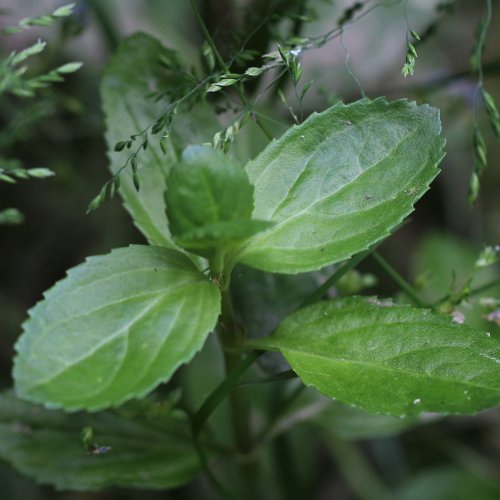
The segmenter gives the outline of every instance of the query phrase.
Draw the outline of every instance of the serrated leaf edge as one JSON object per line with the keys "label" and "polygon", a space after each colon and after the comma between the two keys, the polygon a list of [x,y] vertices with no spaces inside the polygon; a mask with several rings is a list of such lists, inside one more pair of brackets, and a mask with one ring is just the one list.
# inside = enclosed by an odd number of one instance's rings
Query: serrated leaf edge
{"label": "serrated leaf edge", "polygon": [[[180,361],[174,365],[167,377],[160,377],[152,384],[147,388],[142,391],[131,393],[114,402],[107,401],[102,404],[88,407],[82,406],[72,406],[48,401],[22,393],[15,387],[15,391],[18,397],[24,400],[39,404],[45,408],[51,410],[63,410],[69,412],[86,411],[95,412],[110,408],[115,408],[129,400],[144,397],[160,384],[170,379],[172,375],[180,366],[189,362],[202,348],[209,334],[215,327],[218,315],[217,314],[213,325],[209,327],[205,338],[192,353],[191,357]],[[189,257],[182,252],[177,252],[171,249],[156,245],[140,245],[132,244],[126,247],[114,248],[108,254],[86,257],[84,261],[66,271],[64,277],[59,280],[51,287],[42,294],[42,298],[33,306],[28,311],[28,316],[22,324],[22,333],[15,343],[14,348],[16,354],[14,358],[13,369],[14,381],[18,363],[18,357],[22,352],[22,346],[24,334],[29,323],[34,318],[33,314],[35,309],[46,300],[49,300],[56,286],[60,283],[70,279],[77,269],[86,265],[103,256],[116,254],[125,249],[129,248],[140,247],[157,248],[163,251],[174,252],[178,253],[187,259],[193,266],[193,271],[199,271]],[[211,282],[201,273],[198,273],[209,283]]]}

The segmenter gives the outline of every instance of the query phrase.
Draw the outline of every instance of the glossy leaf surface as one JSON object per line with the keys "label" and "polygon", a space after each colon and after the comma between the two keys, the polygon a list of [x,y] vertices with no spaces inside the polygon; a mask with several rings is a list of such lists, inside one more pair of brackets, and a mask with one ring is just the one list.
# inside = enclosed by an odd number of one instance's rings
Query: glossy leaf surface
{"label": "glossy leaf surface", "polygon": [[385,237],[413,210],[413,204],[423,195],[438,172],[437,166],[443,156],[444,141],[439,135],[441,129],[438,111],[426,105],[418,106],[404,100],[390,102],[380,99],[372,101],[365,99],[349,105],[339,104],[319,114],[313,114],[302,124],[292,128],[279,139],[274,141],[246,167],[250,181],[255,186],[255,203],[253,218],[274,221],[275,226],[251,239],[241,251],[239,260],[249,266],[273,272],[295,273],[318,269],[326,265],[346,259]]}
{"label": "glossy leaf surface", "polygon": [[[0,396],[0,457],[19,471],[41,483],[54,485],[57,489],[84,490],[95,490],[113,486],[161,489],[176,487],[192,479],[199,469],[198,458],[191,443],[188,422],[181,415],[143,416],[126,417],[115,411],[108,411],[91,415],[82,413],[69,415],[60,411],[48,410],[20,400],[8,393]],[[103,449],[101,453],[85,453],[80,436],[84,427],[91,427],[97,444]]]}
{"label": "glossy leaf surface", "polygon": [[179,365],[190,360],[201,347],[216,322],[220,307],[220,295],[217,287],[196,270],[190,260],[179,252],[158,247],[132,246],[115,250],[107,255],[89,258],[86,262],[70,270],[67,277],[56,284],[29,313],[30,317],[24,325],[24,332],[16,345],[17,353],[14,372],[17,392],[23,397],[54,407],[63,407],[68,410],[83,409],[95,410],[120,403],[130,398],[144,395],[161,382],[168,380]]}
{"label": "glossy leaf surface", "polygon": [[[168,104],[162,101],[158,102],[150,97],[151,92],[165,85],[165,75],[159,62],[161,56],[168,53],[158,40],[148,35],[140,33],[124,40],[106,67],[101,84],[102,105],[106,121],[106,138],[108,146],[110,162],[110,170],[114,173],[124,165],[132,154],[142,145],[143,138],[139,136],[134,141],[130,149],[126,148],[119,152],[113,151],[118,142],[128,140],[132,134],[139,134],[149,125],[155,122],[165,110]],[[125,207],[131,215],[136,225],[146,237],[150,244],[174,247],[169,231],[165,214],[164,192],[166,187],[166,177],[170,168],[177,160],[177,155],[187,144],[204,142],[208,140],[218,128],[215,116],[206,104],[199,104],[188,110],[181,107],[175,118],[175,123],[167,149],[167,155],[163,154],[159,144],[160,136],[149,137],[147,149],[139,152],[137,156],[138,172],[140,183],[139,192],[134,186],[130,164],[121,176],[120,193],[123,198]]]}
{"label": "glossy leaf surface", "polygon": [[301,309],[285,319],[270,338],[251,341],[255,347],[278,349],[307,386],[313,386],[326,395],[369,412],[400,416],[418,414],[422,412],[457,413],[469,414],[500,404],[500,342],[484,333],[453,322],[450,317],[438,315],[426,310],[394,305],[374,298],[355,297],[322,302]]}

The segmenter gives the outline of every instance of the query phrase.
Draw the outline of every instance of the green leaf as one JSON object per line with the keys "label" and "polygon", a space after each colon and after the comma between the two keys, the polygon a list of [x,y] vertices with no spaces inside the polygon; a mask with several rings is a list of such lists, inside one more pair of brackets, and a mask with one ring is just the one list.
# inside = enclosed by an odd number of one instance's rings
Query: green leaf
{"label": "green leaf", "polygon": [[[158,103],[149,97],[152,88],[162,88],[170,83],[158,62],[162,54],[170,55],[168,51],[155,39],[145,34],[137,34],[124,40],[106,68],[101,85],[102,102],[107,126],[106,138],[108,146],[110,162],[110,170],[115,173],[124,166],[131,154],[140,146],[141,142],[134,143],[132,151],[125,149],[118,153],[112,152],[116,144],[127,140],[132,134],[138,134],[151,124],[156,123],[159,117],[166,108],[164,102]],[[166,177],[170,168],[177,160],[177,152],[182,150],[188,144],[208,142],[219,127],[214,114],[208,106],[199,102],[195,107],[189,110],[181,108],[176,116],[168,148],[164,143],[165,155],[158,140],[151,140],[146,151],[141,151],[139,161],[141,167],[138,172],[141,186],[140,193],[135,190],[132,173],[129,168],[121,174],[122,178],[120,193],[123,198],[125,207],[131,215],[136,225],[151,244],[176,248],[169,233],[165,212],[164,192],[166,188]]]}
{"label": "green leaf", "polygon": [[52,14],[53,17],[66,17],[72,14],[72,13],[74,9],[75,5],[74,3],[70,3],[62,6],[56,9]]}
{"label": "green leaf", "polygon": [[263,72],[263,68],[257,67],[249,67],[245,72],[244,74],[249,76],[254,77],[258,76]]}
{"label": "green leaf", "polygon": [[15,184],[17,181],[11,177],[7,175],[0,173],[0,181],[7,182],[13,184]]}
{"label": "green leaf", "polygon": [[450,317],[406,306],[398,306],[372,298],[351,297],[343,299],[321,302],[299,310],[285,319],[270,338],[251,341],[253,347],[279,350],[306,385],[311,385],[326,395],[369,412],[401,416],[418,414],[425,411],[443,413],[471,413],[500,404],[500,342],[462,324],[453,323]]}
{"label": "green leaf", "polygon": [[171,169],[167,182],[169,186],[165,194],[170,231],[179,245],[195,250],[227,246],[229,242],[244,239],[268,227],[273,223],[250,220],[253,207],[253,189],[244,170],[236,162],[220,151],[209,147],[193,146],[185,150],[180,161]]}
{"label": "green leaf", "polygon": [[82,67],[83,63],[81,62],[70,62],[72,63],[67,63],[57,68],[56,71],[59,73],[65,74],[72,73],[77,71]]}
{"label": "green leaf", "polygon": [[20,224],[24,222],[24,216],[18,209],[14,208],[8,208],[6,209],[0,210],[0,225],[15,225]]}
{"label": "green leaf", "polygon": [[51,170],[47,168],[43,168],[39,167],[41,168],[31,168],[26,171],[29,176],[35,178],[39,178],[41,179],[51,177],[55,175],[55,173]]}
{"label": "green leaf", "polygon": [[36,43],[18,53],[14,54],[10,63],[12,65],[18,64],[23,61],[32,56],[40,53],[44,50],[46,46],[46,42],[39,39]]}
{"label": "green leaf", "polygon": [[186,249],[191,250],[196,253],[195,250],[211,249],[221,245],[229,246],[234,243],[248,238],[272,226],[272,222],[268,221],[248,220],[235,220],[207,225],[200,228],[189,231],[175,238],[177,244]]}
{"label": "green leaf", "polygon": [[[0,457],[22,473],[44,484],[53,484],[57,489],[93,490],[114,486],[161,489],[176,487],[189,481],[199,470],[198,458],[191,444],[188,422],[182,416],[166,415],[154,418],[148,415],[127,417],[115,410],[94,414],[80,413],[69,415],[60,411],[48,410],[20,400],[8,393],[0,396]],[[84,427],[92,428],[92,437],[99,445],[110,449],[104,454],[88,454],[84,450],[80,436]]]}
{"label": "green leaf", "polygon": [[250,181],[255,186],[255,206],[253,217],[257,219],[270,220],[276,223],[271,229],[252,238],[241,250],[239,260],[249,266],[273,272],[294,273],[318,269],[328,264],[344,260],[386,237],[413,209],[413,205],[423,194],[438,172],[437,165],[443,156],[443,139],[439,137],[440,123],[437,110],[428,106],[417,106],[404,100],[388,102],[383,99],[370,100],[364,99],[349,105],[338,104],[320,114],[314,114],[302,124],[292,128],[279,139],[274,141],[246,167]]}
{"label": "green leaf", "polygon": [[93,410],[119,404],[128,399],[145,395],[161,382],[167,381],[179,365],[190,360],[202,346],[218,317],[220,296],[217,287],[196,270],[190,260],[179,252],[157,247],[132,246],[112,251],[109,255],[88,258],[86,262],[69,271],[67,276],[45,294],[45,298],[30,311],[30,317],[24,325],[24,332],[16,346],[18,354],[15,360],[14,376],[18,394],[24,398],[43,403],[50,407],[62,407],[68,410],[84,409]]}
{"label": "green leaf", "polygon": [[217,84],[212,84],[208,87],[207,92],[217,92],[221,90],[223,88]]}

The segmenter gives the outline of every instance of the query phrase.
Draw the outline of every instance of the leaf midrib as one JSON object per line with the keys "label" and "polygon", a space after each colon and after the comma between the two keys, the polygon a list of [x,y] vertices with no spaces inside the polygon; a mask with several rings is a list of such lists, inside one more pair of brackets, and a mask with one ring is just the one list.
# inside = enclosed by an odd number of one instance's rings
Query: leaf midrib
{"label": "leaf midrib", "polygon": [[[107,337],[101,342],[95,345],[93,349],[89,351],[82,357],[71,360],[71,364],[67,364],[60,370],[52,374],[47,378],[39,381],[34,385],[30,386],[30,390],[26,389],[26,392],[35,390],[39,387],[44,385],[56,378],[69,369],[94,355],[94,354],[114,340],[125,333],[130,330],[130,328],[140,320],[164,299],[171,297],[165,294],[161,294],[157,299],[153,301],[143,310],[113,334]],[[194,285],[190,282],[189,284],[181,286],[171,290],[173,292],[178,292],[180,289]]]}
{"label": "leaf midrib", "polygon": [[[120,360],[118,365],[115,369],[114,373],[104,385],[99,385],[94,392],[86,393],[86,398],[88,399],[97,397],[112,385],[118,376],[125,362],[129,349],[130,344],[129,340],[131,327],[129,328],[126,335],[124,337],[126,340],[126,345],[125,350]],[[140,375],[136,380],[136,385],[140,385],[141,380],[147,373],[154,360],[158,357],[172,329],[171,327],[164,336],[159,347],[156,352],[152,360],[148,362],[148,366],[145,366]],[[187,299],[187,295],[179,305],[172,320],[172,324],[175,324],[179,316],[180,311],[184,305]],[[84,361],[93,355],[99,348],[95,350],[95,352],[72,365],[78,364]]]}
{"label": "leaf midrib", "polygon": [[[315,200],[310,204],[301,210],[282,220],[277,222],[275,228],[279,227],[282,223],[291,221],[299,217],[303,214],[310,211],[318,204],[342,196],[342,192],[344,191],[354,183],[358,182],[373,169],[392,156],[400,146],[409,140],[421,129],[424,124],[420,123],[412,132],[407,135],[390,149],[385,156],[378,161],[368,166],[360,174],[341,186],[339,189]],[[417,170],[417,171],[411,178],[411,180],[419,174],[427,165],[427,164]],[[285,198],[280,201],[280,205],[287,199]],[[382,204],[386,201],[391,201],[389,200],[384,200],[379,204]],[[411,181],[405,184],[406,187]],[[270,219],[274,216],[274,212]],[[307,164],[303,167],[306,168]]]}
{"label": "leaf midrib", "polygon": [[[332,140],[352,127],[346,127],[328,135],[316,144],[314,146],[312,153],[305,158],[304,164],[302,169],[288,189],[286,193],[276,206],[269,218],[269,220],[273,220],[273,218],[276,213],[285,202],[293,189],[299,181],[306,171],[311,160],[317,155],[318,151],[323,144]],[[358,178],[361,174],[359,174],[350,181],[339,187],[339,189],[331,194],[335,194],[340,191],[354,180]],[[366,117],[355,124],[358,127],[371,119],[370,115]],[[377,162],[369,166],[365,169],[368,170],[380,162]],[[365,170],[361,169],[364,174]],[[277,157],[272,163],[278,159]],[[267,170],[267,166],[263,171]],[[310,208],[315,202],[309,206]],[[326,197],[322,199],[328,198]]]}
{"label": "leaf midrib", "polygon": [[[481,385],[462,380],[452,379],[437,376],[433,374],[422,374],[404,369],[400,368],[394,369],[388,368],[382,365],[363,361],[353,360],[342,358],[338,358],[326,356],[320,353],[313,353],[290,348],[284,348],[280,350],[286,358],[286,352],[289,352],[329,361],[339,364],[351,364],[355,366],[362,366],[366,368],[393,373],[404,374],[410,377],[423,378],[427,380],[432,379],[437,381],[450,382],[476,388],[484,389],[500,394],[500,389],[497,387],[491,387],[487,385]],[[306,369],[304,371],[309,375],[317,375],[317,372],[311,372]]]}
{"label": "leaf midrib", "polygon": [[[65,318],[59,321],[48,324],[46,327],[41,329],[38,335],[41,336],[49,330],[51,330],[72,321],[95,313],[103,310],[109,307],[135,300],[136,299],[145,298],[149,296],[164,295],[170,292],[174,292],[183,287],[192,285],[197,283],[192,278],[184,282],[180,285],[175,287],[168,287],[152,292],[148,292],[131,296],[128,296],[116,301],[106,303],[100,306]],[[101,279],[84,286],[75,288],[75,291],[93,285],[97,282],[103,281],[105,279]],[[30,319],[33,320],[35,312],[37,315],[38,313],[35,309],[31,313]],[[119,273],[108,278],[115,278],[115,277],[126,273]],[[51,296],[46,299],[55,299]],[[25,324],[29,327],[29,322]],[[45,305],[43,301],[41,305]]]}

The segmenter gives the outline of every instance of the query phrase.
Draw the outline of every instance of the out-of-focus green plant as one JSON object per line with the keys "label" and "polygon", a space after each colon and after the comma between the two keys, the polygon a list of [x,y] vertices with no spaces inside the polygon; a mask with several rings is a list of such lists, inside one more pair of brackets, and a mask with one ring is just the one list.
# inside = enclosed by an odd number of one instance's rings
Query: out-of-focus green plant
{"label": "out-of-focus green plant", "polygon": [[[45,49],[47,43],[39,39],[32,45],[19,51],[14,51],[0,59],[0,101],[3,97],[2,94],[9,93],[22,98],[33,98],[40,89],[45,89],[54,83],[64,81],[64,75],[75,72],[81,67],[82,63],[78,62],[67,63],[50,71],[34,76],[30,75],[28,63],[29,58],[39,54]],[[16,183],[19,179],[44,178],[52,176],[53,172],[46,168],[38,168],[24,169],[18,159],[4,158],[0,148],[0,181],[11,183]],[[36,17],[23,19],[15,26],[8,26],[1,29],[0,34],[7,35],[15,34],[34,27],[48,27],[58,20],[68,17],[73,12],[74,4],[69,4],[58,8],[50,14]],[[17,224],[23,221],[23,215],[14,207],[0,210],[0,224]],[[9,129],[0,134],[0,143],[3,137],[8,137]]]}

